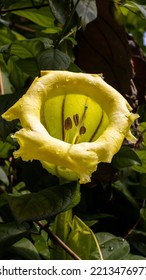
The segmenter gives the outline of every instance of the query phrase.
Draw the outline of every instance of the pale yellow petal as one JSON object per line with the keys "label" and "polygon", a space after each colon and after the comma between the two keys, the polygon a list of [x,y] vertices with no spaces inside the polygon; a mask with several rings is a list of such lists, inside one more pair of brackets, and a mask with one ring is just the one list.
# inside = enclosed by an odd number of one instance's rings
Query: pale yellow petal
{"label": "pale yellow petal", "polygon": [[[23,128],[13,136],[17,139],[20,145],[20,149],[14,153],[15,157],[21,156],[23,160],[30,160],[37,159],[41,161],[43,165],[53,174],[64,177],[69,180],[75,180],[79,179],[81,183],[85,183],[89,182],[92,174],[96,169],[99,162],[111,162],[113,155],[119,151],[125,137],[132,142],[136,140],[130,130],[131,125],[138,115],[131,113],[132,109],[126,100],[115,89],[110,86],[102,79],[101,75],[95,75],[80,73],[74,73],[66,71],[44,71],[42,77],[36,78],[24,96],[6,112],[2,116],[7,120],[19,119]],[[88,140],[84,135],[82,138],[83,143],[73,145],[60,140],[64,137],[60,121],[61,116],[59,116],[62,112],[59,107],[59,100],[62,105],[65,99],[67,100],[67,106],[64,112],[64,117],[70,117],[70,111],[72,115],[78,113],[78,103],[79,105],[79,113],[83,115],[81,105],[84,102],[83,108],[86,105],[90,107],[83,124],[84,124],[90,133],[87,132]],[[103,116],[103,125],[96,132],[96,127],[98,128],[98,118],[101,118],[101,112]],[[96,126],[92,122],[90,126],[92,119],[92,112],[95,108],[93,122],[96,121]],[[71,139],[75,131],[75,125],[72,134]],[[55,97],[57,101],[53,107]],[[91,132],[91,127],[96,133]],[[87,142],[92,138],[92,142]],[[53,109],[54,110],[54,119],[53,117]],[[97,117],[95,113],[97,110]]]}

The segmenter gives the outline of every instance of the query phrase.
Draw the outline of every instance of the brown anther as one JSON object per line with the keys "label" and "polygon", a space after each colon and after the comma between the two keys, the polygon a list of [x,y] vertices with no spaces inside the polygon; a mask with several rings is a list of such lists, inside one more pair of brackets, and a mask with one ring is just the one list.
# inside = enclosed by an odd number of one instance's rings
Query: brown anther
{"label": "brown anther", "polygon": [[65,128],[66,130],[70,130],[72,127],[72,121],[70,117],[69,116],[66,120],[65,118]]}
{"label": "brown anther", "polygon": [[73,120],[76,126],[78,126],[79,122],[79,116],[80,115],[77,114],[73,115]]}
{"label": "brown anther", "polygon": [[81,125],[79,133],[81,135],[86,133],[86,129],[83,125],[82,127]]}

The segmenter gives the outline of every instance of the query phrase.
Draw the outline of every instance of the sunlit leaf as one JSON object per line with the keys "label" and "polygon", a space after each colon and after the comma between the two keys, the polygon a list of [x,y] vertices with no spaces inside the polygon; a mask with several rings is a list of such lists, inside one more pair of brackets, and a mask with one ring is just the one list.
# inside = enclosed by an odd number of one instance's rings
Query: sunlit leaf
{"label": "sunlit leaf", "polygon": [[[87,24],[95,19],[96,19],[97,15],[97,11],[96,0],[80,0],[76,8],[76,10],[78,14],[78,15],[81,19],[82,23],[82,27],[85,28]],[[77,0],[73,0],[74,4],[76,4]]]}
{"label": "sunlit leaf", "polygon": [[[96,238],[90,228],[80,219],[76,216],[74,216],[73,219],[71,226],[71,230],[69,235],[68,237],[67,244],[80,258],[85,260],[94,259],[101,259],[100,253],[99,253]],[[69,255],[68,258],[69,259],[70,259]]]}
{"label": "sunlit leaf", "polygon": [[24,40],[22,41],[18,41],[14,43],[11,44],[10,51],[10,55],[18,56],[19,58],[24,59],[28,58],[37,57],[38,54],[44,49],[43,44],[40,40]]}
{"label": "sunlit leaf", "polygon": [[137,10],[135,11],[140,11],[144,18],[146,18],[146,5],[141,5],[137,3],[134,1],[127,1],[124,5],[125,7],[130,8],[134,11]]}
{"label": "sunlit leaf", "polygon": [[146,173],[146,150],[140,150],[136,152],[141,161],[141,165],[139,166],[136,165],[132,166],[132,169],[140,173]]}
{"label": "sunlit leaf", "polygon": [[[70,232],[71,228],[70,229],[72,222],[72,211],[70,208],[69,210],[61,213],[57,215],[53,224],[52,229],[55,234],[64,242],[66,243]],[[51,259],[62,260],[67,258],[67,254],[61,247],[56,244],[52,244],[53,247],[51,251],[50,250],[51,255]]]}
{"label": "sunlit leaf", "polygon": [[14,11],[12,13],[20,16],[21,17],[27,18],[29,20],[43,27],[47,27],[52,26],[54,22],[54,18],[49,7],[50,6],[43,7],[40,9],[34,8],[25,10],[21,9],[24,7],[28,7],[32,6],[32,5],[31,1],[24,0],[26,1],[20,1],[15,3],[10,6],[11,9],[18,8],[16,9],[20,8],[18,9],[20,10]]}

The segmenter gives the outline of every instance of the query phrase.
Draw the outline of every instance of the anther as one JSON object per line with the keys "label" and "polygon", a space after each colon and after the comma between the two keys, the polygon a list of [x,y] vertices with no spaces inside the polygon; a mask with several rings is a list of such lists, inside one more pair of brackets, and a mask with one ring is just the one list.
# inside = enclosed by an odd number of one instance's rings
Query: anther
{"label": "anther", "polygon": [[79,134],[81,135],[86,133],[86,129],[85,126],[81,126],[80,129]]}
{"label": "anther", "polygon": [[69,116],[66,120],[65,118],[65,128],[66,130],[70,130],[72,127],[72,121],[70,117]]}
{"label": "anther", "polygon": [[73,120],[75,125],[78,126],[79,122],[79,116],[80,115],[77,114],[73,115]]}
{"label": "anther", "polygon": [[[86,131],[86,129],[83,125],[84,120],[86,116],[86,112],[88,108],[88,106],[89,105],[85,104],[83,113],[79,121],[78,121],[78,125],[76,127],[76,132],[73,138],[72,143],[72,144],[76,144],[79,143],[80,139],[80,135],[85,133]],[[79,118],[79,117],[76,113],[76,116],[75,114],[73,118],[74,122],[75,122],[74,118],[75,120],[77,117],[77,121]]]}

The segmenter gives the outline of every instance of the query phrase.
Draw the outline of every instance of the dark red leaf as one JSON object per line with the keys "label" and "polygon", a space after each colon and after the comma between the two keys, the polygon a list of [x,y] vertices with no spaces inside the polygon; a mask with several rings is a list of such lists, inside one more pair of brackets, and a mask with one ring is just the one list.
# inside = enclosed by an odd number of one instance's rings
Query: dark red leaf
{"label": "dark red leaf", "polygon": [[130,34],[129,39],[129,44],[131,51],[132,56],[133,68],[134,76],[133,81],[135,85],[137,92],[138,105],[145,103],[146,85],[146,57],[143,52],[142,50],[135,41],[133,37]]}
{"label": "dark red leaf", "polygon": [[98,15],[96,19],[87,25],[85,31],[81,30],[77,33],[77,41],[78,43],[75,49],[76,64],[83,70],[89,73],[103,73],[105,81],[111,85],[118,90],[121,94],[125,96],[129,93],[130,87],[130,82],[132,75],[132,69],[130,61],[130,52],[128,44],[127,35],[125,31],[124,26],[119,23],[114,16],[114,4],[109,0],[97,0],[97,13]]}

